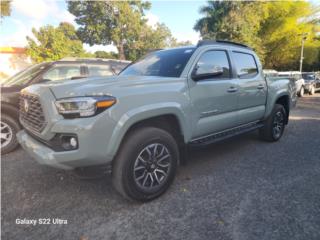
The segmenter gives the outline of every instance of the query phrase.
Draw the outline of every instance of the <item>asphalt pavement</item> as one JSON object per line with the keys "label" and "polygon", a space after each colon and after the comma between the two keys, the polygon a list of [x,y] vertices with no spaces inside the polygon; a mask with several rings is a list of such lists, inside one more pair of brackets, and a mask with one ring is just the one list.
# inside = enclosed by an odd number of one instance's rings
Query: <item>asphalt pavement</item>
{"label": "asphalt pavement", "polygon": [[[173,184],[163,196],[151,202],[142,204],[127,201],[117,194],[112,188],[110,175],[92,180],[81,180],[70,172],[39,165],[21,149],[2,157],[1,178],[2,182],[1,201],[2,239],[28,239],[32,240],[51,239],[79,239],[83,240],[102,239],[185,239],[219,239],[252,240],[301,239],[305,240],[320,239],[320,94],[299,99],[298,106],[292,111],[289,123],[281,140],[275,143],[268,143],[260,140],[256,132],[237,137],[202,149],[191,151],[187,166],[181,166]],[[36,225],[32,220],[37,220]]]}

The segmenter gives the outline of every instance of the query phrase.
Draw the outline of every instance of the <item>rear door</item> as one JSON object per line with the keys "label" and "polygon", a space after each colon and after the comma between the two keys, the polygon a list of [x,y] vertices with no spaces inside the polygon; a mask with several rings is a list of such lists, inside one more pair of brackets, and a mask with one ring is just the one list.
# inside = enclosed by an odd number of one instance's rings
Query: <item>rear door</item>
{"label": "rear door", "polygon": [[197,57],[192,68],[192,72],[199,64],[213,63],[214,65],[223,69],[223,74],[218,76],[202,79],[196,81],[192,79],[192,73],[189,74],[189,89],[191,101],[193,107],[192,114],[194,126],[192,136],[194,138],[200,137],[236,126],[237,124],[237,100],[238,96],[236,79],[233,79],[232,74],[229,56],[227,51],[223,49],[210,49],[200,53]]}
{"label": "rear door", "polygon": [[238,81],[239,89],[239,96],[237,105],[238,111],[238,118],[239,124],[244,124],[256,121],[262,119],[264,115],[265,111],[266,102],[267,96],[267,87],[265,79],[263,75],[262,70],[259,63],[254,55],[248,52],[232,51],[232,57],[236,72]]}

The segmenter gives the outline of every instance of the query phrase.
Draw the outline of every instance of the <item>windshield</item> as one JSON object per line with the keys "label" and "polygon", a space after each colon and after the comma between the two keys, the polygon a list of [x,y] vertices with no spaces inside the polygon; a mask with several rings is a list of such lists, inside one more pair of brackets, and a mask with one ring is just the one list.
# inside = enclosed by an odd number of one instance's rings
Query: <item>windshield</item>
{"label": "windshield", "polygon": [[31,66],[19,72],[5,81],[4,84],[5,85],[9,86],[16,85],[26,85],[46,67],[48,63],[41,63],[43,64],[39,64]]}
{"label": "windshield", "polygon": [[136,62],[125,69],[118,75],[125,76],[129,75],[136,76],[150,76],[173,77],[180,77],[181,74],[185,66],[193,53],[195,49],[193,46],[189,48],[178,48],[174,49],[164,50],[153,52],[140,59]]}
{"label": "windshield", "polygon": [[304,74],[302,75],[304,80],[315,80],[315,75],[313,74]]}

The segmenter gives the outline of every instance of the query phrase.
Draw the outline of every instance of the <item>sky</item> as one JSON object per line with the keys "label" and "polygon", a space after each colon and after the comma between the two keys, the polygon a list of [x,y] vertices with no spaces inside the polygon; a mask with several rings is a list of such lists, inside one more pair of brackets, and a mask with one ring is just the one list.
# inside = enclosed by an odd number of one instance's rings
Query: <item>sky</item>
{"label": "sky", "polygon": [[[12,5],[11,16],[4,18],[0,26],[0,46],[23,47],[26,45],[26,35],[33,37],[31,30],[34,26],[37,30],[42,26],[49,24],[56,26],[63,21],[69,22],[75,24],[73,15],[68,12],[65,1],[49,0],[13,0]],[[173,36],[180,41],[185,41],[189,40],[195,44],[199,39],[199,34],[192,29],[197,19],[201,17],[199,13],[200,7],[206,4],[206,1],[159,1],[151,1],[152,5],[151,9],[146,12],[146,16],[148,20],[148,24],[153,25],[158,22],[163,23],[171,30]],[[85,44],[84,46],[87,51],[93,52],[99,50],[112,51],[116,51],[116,48],[112,46],[96,46],[91,47]]]}

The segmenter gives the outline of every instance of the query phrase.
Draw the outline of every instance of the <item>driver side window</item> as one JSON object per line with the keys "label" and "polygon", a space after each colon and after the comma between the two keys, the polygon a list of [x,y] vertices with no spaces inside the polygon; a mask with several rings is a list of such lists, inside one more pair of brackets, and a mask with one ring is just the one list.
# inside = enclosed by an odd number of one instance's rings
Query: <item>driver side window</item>
{"label": "driver side window", "polygon": [[201,67],[203,69],[207,69],[209,72],[211,68],[218,69],[222,69],[223,73],[220,75],[209,77],[212,78],[219,78],[219,79],[223,78],[227,79],[231,77],[230,65],[226,51],[222,50],[211,50],[204,53],[203,53],[199,60],[198,59],[197,67]]}

